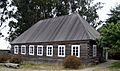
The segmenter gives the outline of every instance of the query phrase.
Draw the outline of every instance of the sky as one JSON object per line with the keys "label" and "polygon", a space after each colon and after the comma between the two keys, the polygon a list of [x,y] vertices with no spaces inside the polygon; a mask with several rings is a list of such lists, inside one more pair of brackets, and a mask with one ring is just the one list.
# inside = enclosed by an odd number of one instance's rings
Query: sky
{"label": "sky", "polygon": [[116,5],[120,4],[120,0],[94,0],[94,2],[101,2],[105,3],[103,8],[98,11],[99,17],[101,18],[98,18],[104,21],[106,21],[104,20],[108,18],[108,15],[105,15],[110,13],[110,9],[115,7]]}
{"label": "sky", "polygon": [[[97,11],[97,12],[99,16],[99,20],[105,21],[108,17],[109,18],[107,14],[111,13],[109,11],[110,9],[115,7],[116,5],[120,4],[120,0],[94,0],[94,3],[98,2],[102,2],[105,3],[103,8]],[[7,47],[10,47],[9,42],[5,41],[5,38],[0,38],[0,49],[10,49]],[[8,37],[7,32],[9,28],[10,27],[5,27],[2,31],[6,38],[7,35]]]}

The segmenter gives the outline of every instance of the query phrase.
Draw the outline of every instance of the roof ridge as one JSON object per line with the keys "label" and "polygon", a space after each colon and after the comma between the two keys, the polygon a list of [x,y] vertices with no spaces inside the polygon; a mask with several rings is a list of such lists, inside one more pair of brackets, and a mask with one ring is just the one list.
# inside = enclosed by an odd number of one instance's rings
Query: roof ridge
{"label": "roof ridge", "polygon": [[[71,13],[73,14],[69,14],[58,16],[55,17],[42,19],[38,21],[39,23],[39,21],[51,19],[58,18],[66,16],[71,16],[76,13]],[[37,23],[37,22],[36,21],[36,23]]]}
{"label": "roof ridge", "polygon": [[[76,14],[80,21],[81,19],[84,20],[77,12]],[[88,32],[86,28],[85,27],[84,23],[82,22],[84,21],[81,21],[83,24],[82,24],[86,32]],[[89,38],[90,38],[90,36],[86,36]],[[86,33],[86,34],[90,35],[87,33]]]}
{"label": "roof ridge", "polygon": [[[90,27],[88,28],[87,28],[89,33],[95,38],[97,33],[99,35],[100,35],[98,31],[89,24],[85,25]],[[92,29],[90,30],[94,32],[92,34],[89,29]],[[84,22],[89,23],[87,21],[83,20]],[[96,32],[96,33],[95,34],[95,32]]]}
{"label": "roof ridge", "polygon": [[[78,16],[83,24],[85,30],[88,37],[89,39],[92,35],[93,38],[95,38],[95,35],[92,34],[89,29],[90,29],[95,32],[98,33],[97,29],[96,31],[90,24],[89,25],[87,21],[84,20],[86,19],[84,19],[77,13],[75,14]],[[81,20],[81,19],[82,19],[83,20]],[[86,24],[86,25],[85,26],[85,24]],[[89,28],[88,29],[88,27],[89,27]],[[90,36],[90,34],[91,34],[91,35]]]}
{"label": "roof ridge", "polygon": [[92,27],[91,27],[89,23],[85,20],[77,13],[71,13],[73,14],[61,16],[53,18],[46,19],[42,20],[39,21],[23,33],[10,43],[13,44],[25,43],[40,42],[44,42],[57,41],[61,41],[76,40],[84,40],[91,39],[95,40],[99,35],[99,33]]}

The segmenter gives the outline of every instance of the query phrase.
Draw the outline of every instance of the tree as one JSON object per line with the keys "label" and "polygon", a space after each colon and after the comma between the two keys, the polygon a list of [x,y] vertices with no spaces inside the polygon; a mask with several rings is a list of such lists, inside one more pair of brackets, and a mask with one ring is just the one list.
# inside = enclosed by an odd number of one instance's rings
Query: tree
{"label": "tree", "polygon": [[21,34],[37,22],[42,19],[45,19],[51,17],[51,12],[55,4],[53,3],[56,3],[55,0],[14,0],[13,4],[17,6],[18,7],[18,11],[16,13],[16,18],[18,21],[18,23],[10,22],[9,25],[10,28],[9,33],[9,41],[11,41]]}
{"label": "tree", "polygon": [[[84,19],[84,16],[86,20],[89,24],[90,23],[91,26],[95,28],[102,23],[98,22],[95,21],[99,18],[99,17],[97,13],[97,10],[102,8],[103,6],[100,5],[104,3],[99,2],[91,6],[91,5],[94,0],[79,0],[78,3],[79,13]],[[73,9],[73,11],[74,11],[74,10]]]}
{"label": "tree", "polygon": [[108,50],[109,54],[109,57],[112,58],[116,59],[120,59],[119,55],[120,57],[120,47],[119,49],[120,43],[120,35],[119,37],[120,31],[120,5],[117,5],[117,6],[109,11],[112,13],[107,15],[110,16],[106,21],[107,24],[103,25],[100,29],[99,27],[99,31],[101,34],[100,38],[98,38],[98,43],[99,47],[103,47],[103,48]]}
{"label": "tree", "polygon": [[107,15],[111,17],[107,19],[106,22],[107,23],[112,23],[112,21],[115,25],[118,21],[119,19],[120,21],[120,4],[118,5],[114,8],[109,11],[112,13]]}
{"label": "tree", "polygon": [[110,23],[105,25],[99,30],[101,34],[100,38],[98,39],[98,43],[100,47],[102,47],[107,48],[109,52],[113,54],[118,53],[120,53],[120,46],[119,48],[120,44],[120,21],[116,23]]}
{"label": "tree", "polygon": [[5,27],[7,26],[5,25],[9,25],[5,23],[8,21],[9,21],[12,22],[10,21],[14,22],[14,21],[9,19],[14,18],[15,14],[15,9],[16,7],[12,5],[12,3],[8,0],[0,0],[0,29],[1,27],[0,32],[0,37],[3,36],[1,30]]}
{"label": "tree", "polygon": [[96,22],[96,21],[99,17],[97,13],[97,10],[102,8],[103,7],[102,4],[104,3],[99,2],[93,5],[92,4],[94,0],[59,0],[59,2],[56,7],[57,16],[65,15],[71,13],[77,12],[85,19],[86,19],[87,22],[91,24],[91,26],[95,28],[102,23],[99,22]]}
{"label": "tree", "polygon": [[94,0],[13,0],[13,4],[16,6],[17,6],[18,9],[16,13],[16,18],[18,21],[18,23],[10,22],[9,25],[10,29],[9,31],[9,35],[10,35],[8,39],[9,39],[9,41],[15,40],[14,39],[25,31],[30,27],[36,23],[38,21],[42,19],[44,19],[58,16],[65,15],[72,13],[77,12],[83,17],[94,27],[98,26],[99,24],[100,23],[96,23],[96,19],[99,18],[96,11],[104,6],[101,6],[102,3],[98,2],[97,4],[93,5],[91,5],[93,1]]}

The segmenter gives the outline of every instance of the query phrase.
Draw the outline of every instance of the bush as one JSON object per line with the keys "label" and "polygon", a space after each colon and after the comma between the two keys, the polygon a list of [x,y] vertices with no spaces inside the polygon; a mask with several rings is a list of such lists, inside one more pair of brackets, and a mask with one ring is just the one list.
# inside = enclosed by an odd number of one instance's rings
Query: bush
{"label": "bush", "polygon": [[80,64],[80,59],[75,56],[69,56],[65,58],[63,64],[64,67],[67,68],[78,69],[81,63]]}
{"label": "bush", "polygon": [[0,55],[0,63],[4,63],[8,61],[10,58],[10,56],[6,55]]}
{"label": "bush", "polygon": [[9,61],[11,63],[18,63],[19,64],[23,62],[23,60],[22,56],[18,55],[13,55]]}
{"label": "bush", "polygon": [[109,59],[111,59],[120,60],[120,52],[118,53],[112,54],[114,53],[109,53],[108,58]]}

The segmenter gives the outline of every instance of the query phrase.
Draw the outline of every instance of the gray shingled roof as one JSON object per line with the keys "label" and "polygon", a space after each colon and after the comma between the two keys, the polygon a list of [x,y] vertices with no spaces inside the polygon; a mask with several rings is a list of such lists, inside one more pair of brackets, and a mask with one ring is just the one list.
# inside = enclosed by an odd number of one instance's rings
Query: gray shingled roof
{"label": "gray shingled roof", "polygon": [[12,44],[25,43],[40,42],[44,42],[57,41],[62,41],[77,40],[86,40],[90,39],[94,40],[98,37],[99,37],[100,34],[92,27],[78,14],[70,14],[72,15],[67,15],[53,18],[42,20],[41,20],[34,25],[18,37],[14,40],[10,43]]}

